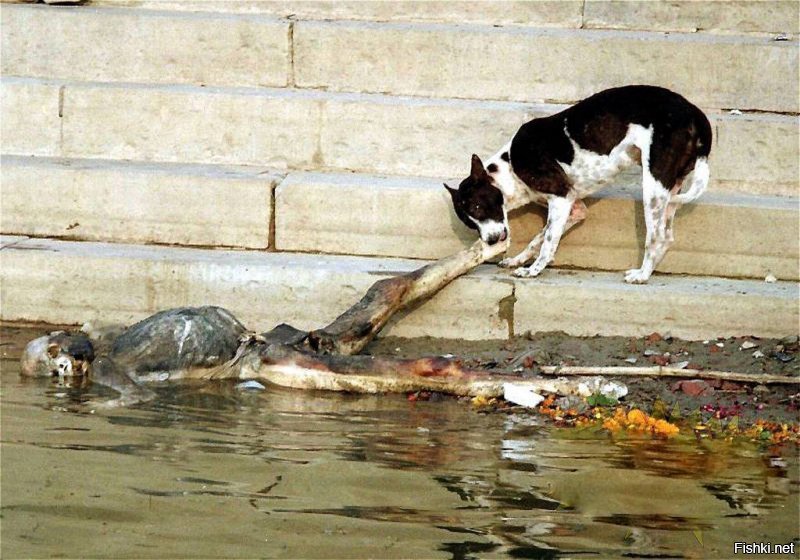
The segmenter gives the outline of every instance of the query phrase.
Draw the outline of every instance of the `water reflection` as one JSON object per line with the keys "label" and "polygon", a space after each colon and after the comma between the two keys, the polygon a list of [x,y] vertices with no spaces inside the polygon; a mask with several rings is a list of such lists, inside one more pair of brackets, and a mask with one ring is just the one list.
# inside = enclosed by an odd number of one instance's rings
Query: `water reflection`
{"label": "water reflection", "polygon": [[798,460],[794,449],[775,462],[755,448],[716,442],[611,441],[601,435],[573,439],[527,414],[478,414],[458,400],[411,403],[399,396],[356,396],[271,389],[261,392],[237,391],[231,383],[187,383],[157,386],[158,398],[137,408],[90,414],[86,403],[111,396],[99,387],[57,387],[45,381],[20,381],[11,362],[2,363],[2,413],[3,557],[96,556],[336,557],[553,558],[562,556],[683,558],[730,557],[734,541],[783,543],[797,537]]}

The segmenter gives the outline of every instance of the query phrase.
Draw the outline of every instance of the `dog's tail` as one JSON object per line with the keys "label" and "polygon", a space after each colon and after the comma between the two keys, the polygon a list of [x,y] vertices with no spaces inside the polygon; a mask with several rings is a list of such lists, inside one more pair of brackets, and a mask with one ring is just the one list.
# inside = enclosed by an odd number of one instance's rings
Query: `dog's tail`
{"label": "dog's tail", "polygon": [[701,196],[708,186],[710,173],[708,163],[708,157],[710,153],[712,141],[712,129],[709,120],[702,111],[695,107],[692,122],[689,128],[690,132],[690,150],[695,152],[695,161],[693,170],[686,176],[689,181],[688,189],[684,193],[671,195],[670,203],[681,205],[695,201]]}
{"label": "dog's tail", "polygon": [[704,192],[708,186],[710,174],[708,163],[706,157],[697,157],[694,168],[688,177],[691,181],[686,192],[672,195],[669,203],[681,205],[693,202],[699,198]]}

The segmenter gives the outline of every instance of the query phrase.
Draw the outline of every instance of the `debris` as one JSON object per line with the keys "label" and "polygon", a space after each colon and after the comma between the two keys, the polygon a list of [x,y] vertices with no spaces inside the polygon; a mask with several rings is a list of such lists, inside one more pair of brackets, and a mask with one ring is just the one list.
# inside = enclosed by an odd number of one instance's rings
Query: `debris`
{"label": "debris", "polygon": [[710,386],[707,382],[697,379],[689,380],[681,381],[675,384],[682,392],[690,396],[707,396],[714,393],[714,388]]}
{"label": "debris", "polygon": [[729,111],[729,114],[734,115],[741,115],[743,114],[741,110],[735,109],[733,109]]}
{"label": "debris", "polygon": [[790,40],[788,34],[784,33],[780,33],[772,39],[777,42],[784,41],[788,41]]}
{"label": "debris", "polygon": [[755,343],[749,340],[745,340],[740,346],[740,350],[746,350],[758,347],[758,344]]}
{"label": "debris", "polygon": [[660,341],[664,339],[663,338],[658,332],[654,332],[649,335],[645,337],[645,339],[647,343],[655,343]]}
{"label": "debris", "polygon": [[637,357],[633,356],[630,356],[624,360],[626,362],[631,364],[635,364],[637,361]]}
{"label": "debris", "polygon": [[643,355],[646,357],[661,355],[661,352],[651,349],[647,349],[643,351]]}
{"label": "debris", "polygon": [[533,408],[537,407],[545,398],[541,395],[533,391],[532,389],[512,383],[505,383],[503,386],[503,398],[507,401],[522,406]]}
{"label": "debris", "polygon": [[257,381],[253,380],[249,380],[244,382],[243,382],[236,385],[236,389],[243,390],[256,390],[261,391],[267,388],[262,384]]}
{"label": "debris", "polygon": [[601,377],[593,377],[585,380],[578,385],[578,393],[583,396],[587,397],[596,394],[598,394],[618,400],[627,395],[628,391],[627,386],[621,383],[614,381],[608,381]]}
{"label": "debris", "polygon": [[758,350],[757,350],[753,352],[752,357],[758,359],[764,358],[766,356],[765,355],[762,351]]}
{"label": "debris", "polygon": [[767,283],[775,283],[777,282],[777,278],[772,274],[768,274],[765,278],[764,281]]}
{"label": "debris", "polygon": [[717,342],[716,344],[715,342],[715,346],[720,347],[718,348],[722,348],[724,347],[724,343],[720,342]]}
{"label": "debris", "polygon": [[674,363],[672,365],[673,368],[678,369],[685,369],[690,363],[688,360],[687,361],[683,361]]}
{"label": "debris", "polygon": [[753,387],[753,393],[758,395],[762,395],[770,393],[770,389],[764,385],[760,384]]}
{"label": "debris", "polygon": [[783,352],[775,352],[773,355],[774,358],[783,363],[787,363],[790,362],[794,360],[794,356],[788,354]]}

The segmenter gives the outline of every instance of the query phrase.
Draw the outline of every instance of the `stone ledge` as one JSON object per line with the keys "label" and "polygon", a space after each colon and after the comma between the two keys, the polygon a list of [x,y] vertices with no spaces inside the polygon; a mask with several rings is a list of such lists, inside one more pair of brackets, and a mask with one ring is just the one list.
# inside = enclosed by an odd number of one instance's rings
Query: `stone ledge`
{"label": "stone ledge", "polygon": [[[157,247],[71,242],[42,239],[14,239],[0,250],[0,307],[3,319],[77,323],[102,317],[106,321],[132,322],[163,308],[185,305],[217,304],[227,307],[251,328],[266,329],[285,321],[304,329],[323,325],[353,304],[374,281],[384,275],[406,272],[421,265],[420,261]],[[613,335],[638,336],[657,330],[688,339],[704,339],[720,336],[783,336],[798,332],[797,283],[655,276],[647,286],[625,285],[617,274],[548,270],[538,279],[512,279],[490,266],[483,266],[455,282],[430,301],[393,322],[384,334],[400,336],[427,336],[478,339],[506,338],[510,320],[515,332],[561,330],[574,335]],[[513,316],[500,312],[500,301],[514,301]]]}
{"label": "stone ledge", "polygon": [[[8,154],[256,165],[281,169],[342,170],[376,173],[457,177],[468,170],[469,154],[491,155],[511,138],[520,125],[531,118],[554,113],[565,106],[360,94],[331,93],[302,90],[87,83],[4,77],[0,82],[3,92],[2,115],[2,151]],[[715,144],[711,153],[712,189],[754,194],[800,196],[796,166],[798,158],[798,117],[779,115],[710,113],[715,130]]]}
{"label": "stone ledge", "polygon": [[332,90],[501,100],[574,102],[605,88],[633,83],[660,85],[680,92],[699,106],[798,113],[798,45],[796,41],[775,42],[761,37],[624,31],[498,28],[482,26],[356,22],[321,22],[297,21],[293,32],[295,80],[297,86]]}
{"label": "stone ledge", "polygon": [[2,74],[45,78],[241,86],[287,86],[290,72],[290,23],[286,20],[235,16],[224,14],[154,11],[77,7],[16,6],[3,6],[2,29]]}
{"label": "stone ledge", "polygon": [[224,246],[263,249],[268,247],[272,209],[272,190],[282,177],[262,168],[252,168],[154,163],[137,163],[102,160],[68,160],[11,156],[3,156],[0,162],[3,169],[3,201],[0,217],[3,232],[83,240],[211,246]]}
{"label": "stone ledge", "polygon": [[[476,235],[460,223],[453,213],[450,199],[439,180],[345,174],[292,173],[276,188],[276,246],[278,250],[423,258],[441,258],[472,243]],[[695,204],[686,206],[678,212],[675,225],[676,241],[658,270],[663,272],[718,276],[764,278],[768,273],[789,280],[798,280],[799,230],[796,199],[716,194],[710,191]],[[623,177],[618,185],[601,191],[588,200],[589,216],[585,222],[565,236],[557,254],[556,265],[601,270],[626,270],[640,265],[645,226],[637,177]],[[516,254],[544,226],[544,211],[535,207],[530,210],[512,214],[512,254]]]}

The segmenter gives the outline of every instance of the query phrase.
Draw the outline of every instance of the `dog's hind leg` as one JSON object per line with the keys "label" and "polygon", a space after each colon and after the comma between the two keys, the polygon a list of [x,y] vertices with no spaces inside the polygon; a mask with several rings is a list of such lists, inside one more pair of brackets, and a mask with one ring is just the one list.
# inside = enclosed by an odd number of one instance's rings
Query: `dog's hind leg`
{"label": "dog's hind leg", "polygon": [[[572,212],[574,200],[567,197],[552,196],[548,204],[548,218],[546,226],[539,235],[544,235],[539,255],[530,267],[521,267],[514,270],[513,275],[519,277],[531,277],[538,276],[554,258],[560,240],[567,228]],[[585,216],[585,205],[582,212],[578,211],[578,215],[582,215],[581,219],[576,219],[572,225],[582,220]]]}
{"label": "dog's hind leg", "polygon": [[[546,227],[542,229],[520,253],[513,257],[505,258],[498,263],[498,266],[505,268],[514,268],[523,266],[532,260],[540,249],[545,238],[546,232]],[[581,222],[586,218],[588,210],[582,200],[575,200],[572,207],[564,229],[564,234],[574,226]]]}

